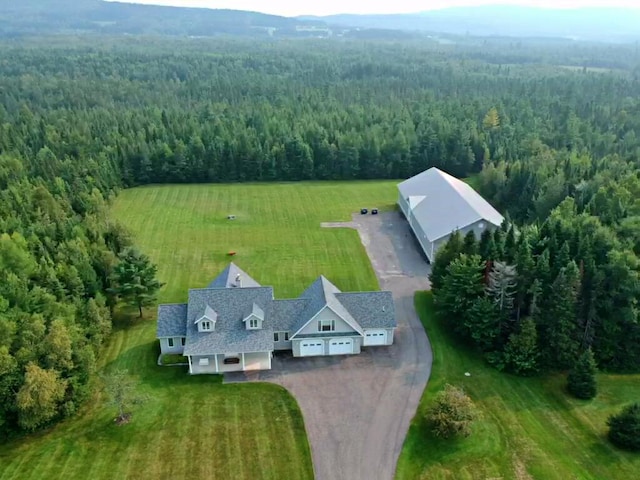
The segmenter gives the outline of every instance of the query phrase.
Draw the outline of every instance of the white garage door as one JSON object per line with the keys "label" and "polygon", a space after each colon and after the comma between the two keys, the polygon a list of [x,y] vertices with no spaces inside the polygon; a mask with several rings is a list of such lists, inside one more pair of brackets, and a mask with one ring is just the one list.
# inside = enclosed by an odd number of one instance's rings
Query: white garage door
{"label": "white garage door", "polygon": [[387,332],[384,330],[368,330],[370,331],[365,331],[364,346],[381,345],[386,345],[387,341]]}
{"label": "white garage door", "polygon": [[300,356],[311,356],[324,355],[324,343],[321,341],[302,341],[300,345]]}
{"label": "white garage door", "polygon": [[353,353],[353,339],[332,339],[330,342],[329,355],[349,354]]}

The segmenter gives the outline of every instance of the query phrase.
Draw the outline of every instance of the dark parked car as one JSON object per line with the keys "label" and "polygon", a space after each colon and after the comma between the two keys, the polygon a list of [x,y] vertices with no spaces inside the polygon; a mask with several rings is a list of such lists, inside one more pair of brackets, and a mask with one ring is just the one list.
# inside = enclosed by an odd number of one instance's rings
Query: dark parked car
{"label": "dark parked car", "polygon": [[377,215],[378,213],[378,209],[372,209],[371,214],[373,215]]}
{"label": "dark parked car", "polygon": [[361,208],[361,213],[362,215],[366,215],[368,213],[368,209],[364,208],[362,210]]}

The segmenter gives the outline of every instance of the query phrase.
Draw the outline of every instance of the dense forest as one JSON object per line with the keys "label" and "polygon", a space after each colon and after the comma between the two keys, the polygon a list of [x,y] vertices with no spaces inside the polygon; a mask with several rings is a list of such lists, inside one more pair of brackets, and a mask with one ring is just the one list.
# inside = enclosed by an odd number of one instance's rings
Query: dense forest
{"label": "dense forest", "polygon": [[[606,46],[548,42],[512,43],[501,38],[473,46],[440,45],[436,42],[266,41],[127,38],[76,39],[58,37],[0,44],[0,364],[0,433],[34,429],[73,412],[85,397],[100,345],[110,332],[111,276],[120,254],[131,244],[126,233],[108,217],[108,201],[120,188],[151,183],[281,181],[338,179],[405,178],[434,165],[460,177],[475,175],[479,189],[510,218],[504,229],[479,243],[454,239],[434,267],[434,287],[440,309],[457,314],[456,330],[478,344],[493,363],[522,373],[569,366],[579,351],[591,345],[601,369],[640,370],[640,331],[638,323],[640,224],[640,56],[635,46]],[[532,351],[533,366],[515,366],[523,351]]]}

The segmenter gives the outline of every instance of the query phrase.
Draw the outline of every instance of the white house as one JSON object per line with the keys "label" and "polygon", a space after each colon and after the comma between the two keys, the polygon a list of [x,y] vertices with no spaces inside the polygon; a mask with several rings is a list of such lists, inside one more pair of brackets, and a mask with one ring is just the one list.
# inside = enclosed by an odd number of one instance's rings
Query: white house
{"label": "white house", "polygon": [[403,182],[398,185],[399,196],[398,201],[401,210],[408,221],[414,234],[425,254],[429,262],[433,261],[439,248],[445,244],[454,231],[459,231],[463,236],[472,230],[478,239],[484,230],[498,228],[505,218],[471,187],[464,182],[438,169],[433,167]]}
{"label": "white house", "polygon": [[360,354],[362,347],[392,345],[396,323],[393,299],[390,292],[363,292],[343,293],[322,275],[306,289],[298,299],[274,300],[273,287],[262,287],[232,262],[207,288],[189,290],[188,304],[159,305],[157,332],[162,354],[179,354],[187,357],[191,374],[270,369],[273,351],[288,350],[296,357],[334,355]]}

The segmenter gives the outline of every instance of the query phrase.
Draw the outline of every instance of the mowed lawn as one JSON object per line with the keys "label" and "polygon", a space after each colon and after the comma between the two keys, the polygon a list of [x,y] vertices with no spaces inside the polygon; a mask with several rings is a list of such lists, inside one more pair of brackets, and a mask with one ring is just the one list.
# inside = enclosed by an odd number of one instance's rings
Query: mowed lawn
{"label": "mowed lawn", "polygon": [[[417,293],[416,305],[433,347],[434,357],[432,375],[405,443],[397,468],[397,479],[538,479],[615,479],[626,480],[640,477],[640,455],[619,451],[606,441],[606,419],[623,405],[640,399],[640,375],[599,375],[599,396],[591,402],[573,400],[564,393],[564,377],[560,375],[545,378],[525,379],[501,373],[485,365],[480,357],[455,341],[445,332],[434,316],[432,298],[429,293]],[[462,386],[476,403],[482,415],[469,438],[450,441],[440,440],[429,434],[421,418],[434,396],[446,383]]]}
{"label": "mowed lawn", "polygon": [[[373,182],[336,182],[261,184],[152,186],[122,191],[113,208],[114,215],[134,233],[136,243],[157,263],[159,279],[166,284],[161,293],[162,302],[181,302],[186,300],[187,289],[204,287],[232,260],[261,284],[274,286],[277,298],[297,297],[321,273],[343,290],[369,290],[378,288],[376,277],[356,230],[319,228],[322,222],[351,221],[351,214],[363,208],[391,208],[397,198],[396,182],[377,181]],[[227,215],[236,215],[236,220],[228,220]],[[236,251],[236,257],[227,256],[230,251]]]}
{"label": "mowed lawn", "polygon": [[[302,418],[295,400],[281,387],[266,384],[222,385],[219,376],[189,376],[185,367],[157,367],[156,362],[159,351],[155,337],[155,308],[150,308],[142,322],[134,318],[121,320],[99,360],[101,371],[123,367],[140,380],[140,390],[148,396],[146,404],[135,409],[132,423],[119,427],[113,425],[114,409],[107,407],[98,392],[76,416],[44,432],[0,446],[0,480],[73,479],[293,479],[313,479],[311,458]],[[317,275],[324,274],[343,289],[377,289],[377,280],[356,232],[344,229],[320,229],[320,221],[349,221],[351,213],[363,207],[387,208],[395,201],[395,182],[365,182],[357,183],[313,183],[262,185],[204,185],[147,187],[122,191],[113,208],[113,215],[133,232],[136,244],[158,264],[158,276],[165,284],[160,294],[160,302],[185,302],[188,287],[204,287],[229,262],[228,251],[236,250],[234,261],[260,282],[274,286],[279,298],[297,296]],[[235,222],[226,219],[228,213],[237,215]]]}

